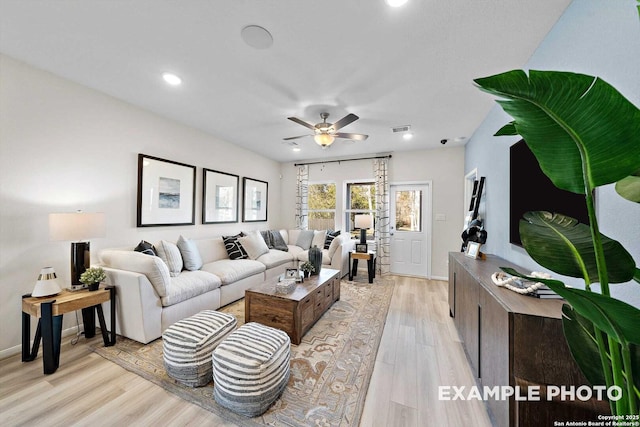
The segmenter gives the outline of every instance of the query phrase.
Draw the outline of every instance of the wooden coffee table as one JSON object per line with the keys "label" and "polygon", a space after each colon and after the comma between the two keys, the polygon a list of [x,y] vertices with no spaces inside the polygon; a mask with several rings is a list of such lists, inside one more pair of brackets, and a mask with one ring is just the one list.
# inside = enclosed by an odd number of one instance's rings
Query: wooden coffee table
{"label": "wooden coffee table", "polygon": [[276,293],[276,285],[278,278],[272,279],[257,287],[245,291],[245,322],[256,322],[279,329],[287,333],[295,345],[299,344],[304,335],[326,311],[332,304],[340,298],[340,270],[322,268],[319,275],[304,279],[304,283],[298,283],[293,291],[287,294]]}

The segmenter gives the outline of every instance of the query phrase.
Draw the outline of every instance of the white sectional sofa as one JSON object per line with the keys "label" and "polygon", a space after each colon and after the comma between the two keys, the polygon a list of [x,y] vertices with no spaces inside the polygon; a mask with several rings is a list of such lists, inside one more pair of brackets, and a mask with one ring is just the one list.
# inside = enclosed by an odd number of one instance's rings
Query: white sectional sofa
{"label": "white sectional sofa", "polygon": [[[170,257],[166,262],[159,256],[148,255],[129,248],[105,249],[100,252],[101,264],[107,273],[108,283],[116,286],[117,316],[117,333],[145,344],[160,337],[165,329],[177,321],[206,309],[216,309],[244,297],[244,291],[280,274],[287,268],[291,268],[308,259],[308,250],[297,245],[302,230],[279,230],[289,251],[271,249],[254,259],[230,259],[222,237],[188,240],[190,247],[199,257],[202,265],[196,270],[177,269]],[[323,266],[340,270],[342,276],[348,273],[349,251],[353,250],[354,244],[349,235],[342,234],[335,238],[329,249],[323,249]],[[312,246],[324,247],[325,232],[315,231]],[[165,244],[159,242],[157,246],[172,246]],[[104,311],[108,316],[109,310]]]}

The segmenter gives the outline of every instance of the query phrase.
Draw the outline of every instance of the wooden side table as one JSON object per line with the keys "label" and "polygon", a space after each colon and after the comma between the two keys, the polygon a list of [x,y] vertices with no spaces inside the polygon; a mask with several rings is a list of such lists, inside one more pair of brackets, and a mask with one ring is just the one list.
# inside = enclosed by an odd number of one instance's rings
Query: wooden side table
{"label": "wooden side table", "polygon": [[368,277],[369,283],[373,283],[373,279],[375,278],[376,258],[376,253],[372,251],[368,251],[367,253],[363,253],[351,251],[349,255],[349,262],[350,266],[349,271],[349,280],[353,280],[353,277],[357,275],[358,260],[362,259],[367,261]]}
{"label": "wooden side table", "polygon": [[[37,356],[41,339],[43,344],[43,362],[44,374],[51,374],[55,372],[59,365],[63,314],[73,311],[82,310],[83,320],[86,338],[92,338],[95,334],[95,313],[97,311],[105,347],[116,343],[115,286],[111,286],[95,291],[73,291],[63,290],[60,294],[49,297],[32,297],[28,294],[22,297],[22,362],[33,361]],[[101,304],[107,301],[111,301],[111,331],[109,336]],[[29,349],[31,316],[38,318],[38,323],[31,352]]]}

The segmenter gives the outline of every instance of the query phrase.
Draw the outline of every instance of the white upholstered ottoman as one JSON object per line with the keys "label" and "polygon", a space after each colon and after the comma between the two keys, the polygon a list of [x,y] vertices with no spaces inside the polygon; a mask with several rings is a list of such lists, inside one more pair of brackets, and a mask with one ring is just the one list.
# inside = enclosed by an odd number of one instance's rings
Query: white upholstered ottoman
{"label": "white upholstered ottoman", "polygon": [[214,388],[213,395],[217,403],[232,411],[249,417],[253,417],[264,413],[275,401],[285,388],[289,378],[290,370],[290,339],[286,332],[257,323],[251,322],[242,326],[230,334],[225,339],[213,352],[213,368]]}
{"label": "white upholstered ottoman", "polygon": [[236,329],[237,319],[232,315],[212,310],[204,310],[192,316],[181,320],[165,330],[162,336],[163,342],[163,354],[164,364],[168,375],[187,386],[198,387],[208,384],[212,378],[212,368],[211,355],[213,350],[232,332]]}

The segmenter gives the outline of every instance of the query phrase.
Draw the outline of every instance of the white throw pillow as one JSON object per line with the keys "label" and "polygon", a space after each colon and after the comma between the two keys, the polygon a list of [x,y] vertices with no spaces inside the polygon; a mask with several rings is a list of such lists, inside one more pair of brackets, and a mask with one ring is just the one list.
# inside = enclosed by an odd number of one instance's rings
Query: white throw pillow
{"label": "white throw pillow", "polygon": [[203,264],[201,256],[197,247],[193,241],[180,236],[177,242],[177,246],[180,251],[184,265],[184,269],[191,271],[196,271],[200,269]]}
{"label": "white throw pillow", "polygon": [[327,231],[325,230],[314,231],[314,236],[311,243],[311,247],[316,246],[321,249],[323,249]]}
{"label": "white throw pillow", "polygon": [[176,244],[169,242],[165,240],[161,240],[156,246],[157,253],[159,257],[163,260],[169,269],[171,277],[175,277],[179,275],[183,268],[183,260],[179,249]]}
{"label": "white throw pillow", "polygon": [[269,248],[262,237],[259,231],[253,231],[248,233],[243,237],[238,238],[238,241],[242,246],[250,259],[255,260],[260,257],[260,256],[269,252]]}

